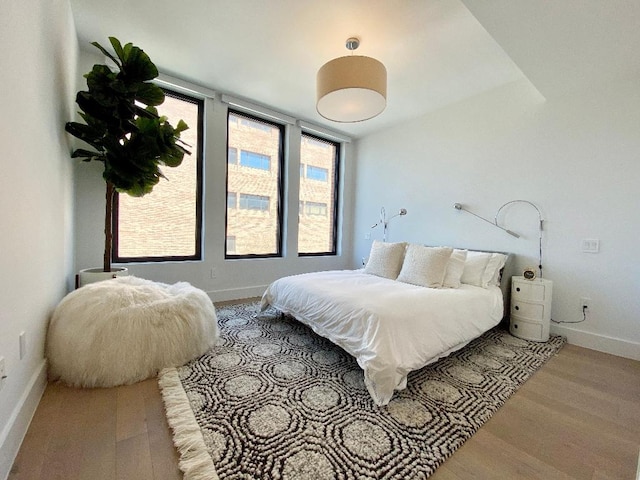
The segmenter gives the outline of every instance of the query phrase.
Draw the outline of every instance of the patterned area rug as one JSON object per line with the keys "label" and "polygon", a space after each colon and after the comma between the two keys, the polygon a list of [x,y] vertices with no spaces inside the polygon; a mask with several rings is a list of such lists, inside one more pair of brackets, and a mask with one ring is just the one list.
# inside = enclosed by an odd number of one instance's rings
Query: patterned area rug
{"label": "patterned area rug", "polygon": [[295,320],[272,309],[260,314],[258,303],[248,303],[217,308],[221,337],[220,344],[202,357],[180,368],[163,370],[159,380],[175,442],[181,456],[180,465],[187,479],[426,479],[435,469],[480,428],[517,388],[564,345],[564,339],[555,335],[546,344],[521,340],[498,328],[491,330],[456,353],[409,375],[407,389],[397,393],[387,407],[375,407],[364,385],[363,373],[353,357]]}

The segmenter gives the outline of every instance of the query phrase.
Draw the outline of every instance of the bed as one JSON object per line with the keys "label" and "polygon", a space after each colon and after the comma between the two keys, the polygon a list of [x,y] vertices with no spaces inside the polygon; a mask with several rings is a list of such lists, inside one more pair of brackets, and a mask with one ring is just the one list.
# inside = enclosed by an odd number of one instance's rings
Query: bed
{"label": "bed", "polygon": [[[271,306],[305,324],[355,357],[364,374],[365,385],[376,405],[387,405],[395,391],[405,389],[408,373],[421,368],[459,349],[501,321],[505,308],[501,273],[509,256],[496,252],[473,252],[445,247],[427,247],[411,244],[374,242],[369,261],[364,269],[316,272],[284,277],[269,285],[262,298],[261,310]],[[454,283],[447,282],[447,274],[454,270]]]}

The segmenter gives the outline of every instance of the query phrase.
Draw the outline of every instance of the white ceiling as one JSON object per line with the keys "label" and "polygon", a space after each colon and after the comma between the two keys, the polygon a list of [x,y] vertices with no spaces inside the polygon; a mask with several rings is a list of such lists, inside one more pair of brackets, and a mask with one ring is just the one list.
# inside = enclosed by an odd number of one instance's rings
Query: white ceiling
{"label": "white ceiling", "polygon": [[[528,79],[547,98],[592,78],[600,83],[619,75],[640,73],[639,0],[461,0],[244,0],[192,0],[180,2],[164,0],[71,0],[81,48],[91,50],[92,40],[107,46],[109,35],[142,47],[162,72],[220,92],[234,95],[357,138],[514,81]],[[353,35],[362,40],[357,53],[382,60],[388,70],[388,100],[386,110],[376,118],[361,123],[341,124],[323,119],[315,110],[315,82],[317,70],[328,60],[348,54],[343,42]]]}

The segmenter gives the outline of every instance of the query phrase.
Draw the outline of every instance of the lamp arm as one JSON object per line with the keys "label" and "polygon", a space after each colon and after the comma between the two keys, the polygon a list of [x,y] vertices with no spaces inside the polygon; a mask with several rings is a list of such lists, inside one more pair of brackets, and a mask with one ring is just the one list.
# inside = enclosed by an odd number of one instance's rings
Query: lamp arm
{"label": "lamp arm", "polygon": [[489,220],[465,208],[461,203],[457,203],[453,205],[455,209],[464,211],[500,229],[504,231],[510,235],[516,238],[521,237],[516,233],[500,226],[496,223]]}
{"label": "lamp arm", "polygon": [[542,231],[543,229],[543,225],[544,221],[543,221],[540,209],[532,202],[527,200],[513,200],[508,202],[507,202],[500,207],[496,213],[494,217],[494,222],[497,227],[498,225],[497,219],[502,209],[507,206],[514,203],[525,203],[531,206],[537,211],[539,219],[539,230]]}
{"label": "lamp arm", "polygon": [[544,221],[540,210],[532,201],[518,199],[507,202],[500,207],[496,213],[494,217],[494,222],[497,227],[498,225],[497,220],[500,213],[503,208],[511,204],[518,203],[523,203],[527,204],[531,206],[535,209],[538,214],[539,240],[539,258],[538,267],[540,274],[540,278],[543,278],[542,253],[542,238],[544,227]]}
{"label": "lamp arm", "polygon": [[386,212],[384,206],[380,209],[380,219],[378,222],[371,226],[371,230],[381,225],[383,226],[383,241],[386,242],[387,231],[390,220],[398,216],[403,216],[407,214],[407,210],[405,208],[401,208],[399,212],[392,216],[387,219],[386,216]]}

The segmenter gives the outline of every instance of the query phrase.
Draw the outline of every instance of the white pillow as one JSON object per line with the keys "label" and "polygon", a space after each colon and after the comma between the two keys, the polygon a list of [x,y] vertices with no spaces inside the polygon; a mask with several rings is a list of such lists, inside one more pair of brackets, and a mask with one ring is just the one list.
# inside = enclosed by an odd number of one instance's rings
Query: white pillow
{"label": "white pillow", "polygon": [[403,262],[406,246],[406,242],[392,243],[386,243],[375,240],[372,245],[368,261],[364,269],[365,273],[372,274],[378,276],[395,280],[400,272]]}
{"label": "white pillow", "polygon": [[506,255],[501,254],[497,253],[493,253],[486,266],[482,281],[482,285],[485,289],[489,286],[499,286],[499,282],[500,270],[504,267],[506,260]]}
{"label": "white pillow", "polygon": [[483,287],[483,279],[485,270],[492,255],[492,253],[468,251],[461,280],[461,283],[482,287]]}
{"label": "white pillow", "polygon": [[447,264],[443,284],[443,288],[460,288],[461,279],[463,272],[467,255],[467,250],[454,249]]}
{"label": "white pillow", "polygon": [[448,247],[428,247],[416,244],[409,244],[406,251],[402,268],[397,278],[398,281],[425,287],[437,288],[441,287],[447,265],[453,249]]}

